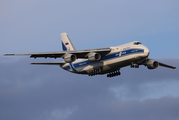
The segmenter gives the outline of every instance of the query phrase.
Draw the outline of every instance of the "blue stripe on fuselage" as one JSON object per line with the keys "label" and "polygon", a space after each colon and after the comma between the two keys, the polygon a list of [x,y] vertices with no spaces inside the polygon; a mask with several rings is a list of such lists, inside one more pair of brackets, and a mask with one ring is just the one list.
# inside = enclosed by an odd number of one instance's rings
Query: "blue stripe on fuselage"
{"label": "blue stripe on fuselage", "polygon": [[71,64],[73,63],[69,63],[70,66],[66,66],[67,67],[63,68],[67,70],[70,69],[71,66],[71,69],[76,72],[75,68],[79,67],[80,65],[80,67],[91,64],[96,62],[112,59],[119,57],[123,57],[129,55],[139,53],[144,53],[144,49],[128,49],[130,50],[121,51],[110,54],[101,58],[100,60],[91,62],[92,61],[87,60],[82,62]]}
{"label": "blue stripe on fuselage", "polygon": [[112,53],[114,54],[110,54],[101,58],[100,60],[104,60],[111,59],[117,57],[123,57],[127,55],[129,55],[135,53],[135,54],[138,53],[144,53],[144,49],[131,49],[123,51]]}
{"label": "blue stripe on fuselage", "polygon": [[130,50],[121,51],[113,53],[103,57],[98,61],[96,61],[92,62],[88,60],[81,62],[73,64],[74,67],[85,66],[87,64],[89,64],[97,62],[104,60],[107,60],[119,57],[123,57],[127,55],[139,53],[144,53],[144,49],[128,49]]}
{"label": "blue stripe on fuselage", "polygon": [[69,70],[70,68],[70,66],[68,66],[64,67],[65,70]]}
{"label": "blue stripe on fuselage", "polygon": [[75,68],[74,68],[72,63],[69,63],[70,66],[72,70],[76,72]]}

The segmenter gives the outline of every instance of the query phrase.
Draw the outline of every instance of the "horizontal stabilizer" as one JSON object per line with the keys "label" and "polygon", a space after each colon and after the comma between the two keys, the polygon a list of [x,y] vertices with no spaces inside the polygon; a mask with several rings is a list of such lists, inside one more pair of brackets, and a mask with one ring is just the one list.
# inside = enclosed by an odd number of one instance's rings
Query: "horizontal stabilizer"
{"label": "horizontal stabilizer", "polygon": [[64,65],[66,63],[64,62],[47,62],[45,63],[30,63],[33,64],[46,65]]}

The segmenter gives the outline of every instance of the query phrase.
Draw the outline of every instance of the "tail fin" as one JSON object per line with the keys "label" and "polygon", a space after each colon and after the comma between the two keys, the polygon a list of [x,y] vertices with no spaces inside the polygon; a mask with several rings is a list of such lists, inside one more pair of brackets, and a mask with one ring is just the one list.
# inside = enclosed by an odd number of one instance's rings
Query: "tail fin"
{"label": "tail fin", "polygon": [[69,51],[76,50],[69,38],[67,34],[68,33],[61,33],[61,37],[62,43],[63,51]]}

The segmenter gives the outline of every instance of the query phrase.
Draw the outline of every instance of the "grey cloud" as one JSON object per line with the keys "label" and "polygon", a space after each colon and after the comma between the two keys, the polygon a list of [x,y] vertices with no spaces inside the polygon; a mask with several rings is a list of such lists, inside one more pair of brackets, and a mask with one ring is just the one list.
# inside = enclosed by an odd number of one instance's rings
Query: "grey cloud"
{"label": "grey cloud", "polygon": [[[151,99],[145,100],[141,102],[134,100],[125,101],[121,100],[117,101],[111,101],[107,103],[104,102],[91,105],[93,106],[93,107],[91,111],[82,109],[80,116],[78,113],[75,117],[75,113],[69,118],[76,118],[77,115],[77,119],[96,119],[94,120],[101,119],[107,120],[111,119],[118,120],[116,119],[131,120],[131,119],[138,120],[142,120],[144,119],[149,120],[153,119],[155,120],[162,119],[167,120],[172,119],[177,120],[179,116],[178,115],[179,111],[178,107],[179,105],[177,101],[178,101],[178,98],[168,97],[163,97],[165,98],[155,99]],[[97,109],[100,108],[102,109]]]}
{"label": "grey cloud", "polygon": [[[145,119],[149,120],[154,119],[162,119],[166,120],[170,119],[177,120],[179,116],[178,111],[179,106],[178,102],[179,98],[171,96],[164,96],[161,98],[157,98],[151,99],[150,96],[146,99],[141,100],[140,98],[145,94],[145,87],[141,88],[140,86],[153,82],[172,81],[179,80],[177,69],[170,72],[170,70],[160,68],[154,72],[148,72],[147,68],[134,69],[128,68],[121,69],[123,74],[119,77],[110,79],[105,76],[99,76],[91,77],[69,73],[56,66],[37,66],[27,64],[33,60],[23,58],[14,62],[7,59],[14,59],[12,58],[0,58],[4,62],[0,64],[0,114],[1,112],[0,119],[5,119],[9,120],[11,119],[18,120],[25,119],[30,120],[34,119],[41,120],[55,120],[60,119],[64,120],[79,119],[114,119],[121,119],[125,120],[134,119],[139,120]],[[123,94],[121,97],[116,97],[116,94],[110,88],[119,88],[122,86],[129,92]],[[179,67],[178,60],[162,60],[162,61]],[[128,96],[128,100],[122,99]],[[160,75],[163,73],[164,76]]]}

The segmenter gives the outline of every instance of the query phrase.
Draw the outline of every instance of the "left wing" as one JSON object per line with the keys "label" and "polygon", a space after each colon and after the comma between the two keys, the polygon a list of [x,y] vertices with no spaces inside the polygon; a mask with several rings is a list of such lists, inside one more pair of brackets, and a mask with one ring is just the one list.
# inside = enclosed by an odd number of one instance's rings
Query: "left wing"
{"label": "left wing", "polygon": [[66,54],[75,54],[77,58],[87,58],[87,56],[85,56],[89,53],[93,52],[98,53],[102,56],[104,56],[110,52],[111,51],[110,47],[107,47],[105,48],[89,49],[81,50],[67,51],[51,52],[46,52],[34,53],[30,53],[14,54],[4,54],[5,56],[16,55],[30,55],[31,58],[36,58],[40,57],[49,58],[47,57],[52,58],[60,58],[64,56]]}
{"label": "left wing", "polygon": [[158,62],[159,64],[159,66],[165,67],[173,69],[176,69],[176,67],[165,64]]}
{"label": "left wing", "polygon": [[158,67],[159,66],[165,67],[173,69],[176,69],[176,67],[162,63],[151,59],[146,59],[145,64],[143,64],[149,68],[147,69],[154,69]]}

